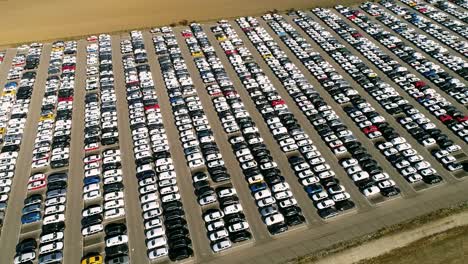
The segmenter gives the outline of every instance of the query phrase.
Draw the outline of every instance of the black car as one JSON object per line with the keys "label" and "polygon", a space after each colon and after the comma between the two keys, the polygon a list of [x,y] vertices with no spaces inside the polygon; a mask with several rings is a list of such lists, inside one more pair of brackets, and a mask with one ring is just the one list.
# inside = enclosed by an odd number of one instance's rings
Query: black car
{"label": "black car", "polygon": [[47,184],[47,188],[50,192],[52,190],[63,189],[67,187],[67,182],[62,180],[58,181],[48,182]]}
{"label": "black car", "polygon": [[288,228],[287,224],[283,223],[279,223],[277,224],[273,224],[275,225],[268,226],[268,231],[272,234],[274,235],[277,234],[284,232],[288,230]]}
{"label": "black car", "polygon": [[65,227],[65,223],[63,222],[55,222],[57,223],[53,223],[45,225],[42,226],[42,233],[50,233],[63,231]]}
{"label": "black car", "polygon": [[169,212],[175,210],[182,210],[183,206],[183,204],[179,201],[170,201],[172,202],[164,203],[162,207],[164,212]]}
{"label": "black car", "polygon": [[125,224],[117,223],[112,223],[107,225],[106,224],[104,231],[105,229],[106,236],[112,237],[111,236],[126,234],[127,230],[127,228]]}
{"label": "black car", "polygon": [[169,257],[171,261],[179,261],[190,257],[193,255],[193,251],[190,247],[187,247],[183,248],[179,248],[174,250],[170,249],[169,252]]}
{"label": "black car", "polygon": [[16,252],[19,254],[30,251],[34,251],[37,247],[37,243],[35,239],[31,238],[30,238],[22,240],[20,243],[17,244],[16,248]]}
{"label": "black car", "polygon": [[339,201],[335,203],[335,208],[340,211],[345,211],[351,209],[355,207],[355,203],[349,200],[345,200],[343,201]]}
{"label": "black car", "polygon": [[170,220],[167,220],[164,222],[167,232],[169,232],[172,230],[180,229],[185,227],[187,223],[185,219],[182,217],[179,218]]}
{"label": "black car", "polygon": [[166,222],[167,221],[183,218],[184,218],[184,211],[180,209],[176,209],[178,210],[173,210],[169,212],[165,213],[164,217]]}
{"label": "black car", "polygon": [[124,188],[123,184],[120,182],[115,182],[117,183],[108,184],[104,185],[104,193],[108,193],[118,191],[122,191]]}
{"label": "black car", "polygon": [[327,219],[335,216],[338,215],[338,211],[335,209],[331,207],[323,209],[322,210],[318,210],[318,212],[319,216],[323,218],[323,219]]}
{"label": "black car", "polygon": [[38,203],[42,201],[42,195],[38,194],[35,194],[31,195],[24,200],[24,205],[26,206],[31,204]]}
{"label": "black car", "polygon": [[176,240],[187,236],[189,233],[187,229],[188,228],[181,227],[183,228],[173,229],[172,229],[166,233],[167,238],[170,240]]}
{"label": "black car", "polygon": [[191,243],[192,243],[191,239],[187,237],[183,237],[173,240],[169,240],[168,242],[169,248],[175,249],[180,248],[191,247]]}
{"label": "black car", "polygon": [[236,243],[250,239],[252,237],[251,233],[245,230],[242,230],[237,232],[231,233],[229,235],[229,239],[234,243]]}
{"label": "black car", "polygon": [[285,220],[288,225],[291,226],[299,225],[305,222],[305,217],[300,214],[294,214],[296,215],[285,216]]}
{"label": "black car", "polygon": [[428,184],[434,184],[438,183],[442,181],[442,177],[438,175],[434,174],[432,175],[424,176],[423,179],[424,182]]}
{"label": "black car", "polygon": [[94,214],[96,215],[92,215],[84,217],[81,220],[81,225],[84,227],[90,226],[95,224],[99,224],[102,223],[103,219],[102,215],[100,214]]}
{"label": "black car", "polygon": [[122,244],[118,245],[110,247],[106,247],[105,249],[106,259],[108,258],[118,256],[116,255],[128,254],[128,245],[126,244]]}

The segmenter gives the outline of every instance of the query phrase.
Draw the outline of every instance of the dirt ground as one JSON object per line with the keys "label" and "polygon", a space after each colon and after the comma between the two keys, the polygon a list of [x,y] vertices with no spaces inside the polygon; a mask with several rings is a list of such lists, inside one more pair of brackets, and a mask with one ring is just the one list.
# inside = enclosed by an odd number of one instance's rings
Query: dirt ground
{"label": "dirt ground", "polygon": [[464,264],[468,263],[468,226],[461,226],[463,227],[454,228],[446,231],[414,242],[405,247],[395,250],[393,250],[388,253],[372,259],[360,261],[356,264],[442,264]]}
{"label": "dirt ground", "polygon": [[0,8],[2,12],[0,18],[0,47],[5,47],[12,44],[88,35],[88,34],[105,33],[177,23],[183,20],[194,21],[203,21],[240,16],[260,14],[273,9],[284,10],[292,8],[301,9],[319,6],[331,6],[343,3],[350,4],[364,1],[354,0],[237,0],[138,0],[127,1],[105,0],[82,0],[78,1],[52,0],[0,0]]}

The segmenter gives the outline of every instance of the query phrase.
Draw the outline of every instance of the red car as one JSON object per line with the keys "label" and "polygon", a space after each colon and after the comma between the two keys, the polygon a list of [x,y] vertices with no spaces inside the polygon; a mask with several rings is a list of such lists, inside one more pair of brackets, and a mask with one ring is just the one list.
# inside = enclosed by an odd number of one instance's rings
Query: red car
{"label": "red car", "polygon": [[416,89],[417,88],[420,88],[426,85],[427,84],[423,81],[417,81],[415,84]]}
{"label": "red car", "polygon": [[192,37],[193,36],[191,32],[187,31],[183,31],[185,32],[182,32],[182,36],[186,38]]}
{"label": "red car", "polygon": [[458,117],[455,119],[459,122],[463,122],[468,121],[468,116],[461,116],[463,117]]}
{"label": "red car", "polygon": [[363,132],[366,134],[372,133],[373,132],[378,131],[378,128],[375,126],[371,126],[363,128]]}
{"label": "red car", "polygon": [[439,116],[439,118],[443,123],[444,121],[444,123],[448,121],[453,120],[453,118],[449,115],[443,115]]}
{"label": "red car", "polygon": [[99,144],[97,143],[92,143],[85,146],[85,152],[87,152],[95,150],[99,148]]}
{"label": "red car", "polygon": [[227,55],[237,54],[237,51],[235,50],[226,50],[225,53]]}
{"label": "red car", "polygon": [[47,184],[45,180],[38,180],[40,181],[35,181],[28,184],[28,191],[38,190],[39,189],[44,188]]}
{"label": "red car", "polygon": [[28,181],[28,183],[32,183],[38,181],[45,181],[46,179],[46,175],[42,173],[37,173],[31,176],[30,177]]}
{"label": "red car", "polygon": [[58,100],[59,102],[66,101],[73,101],[73,96],[68,96],[70,97],[59,97]]}
{"label": "red car", "polygon": [[154,109],[160,109],[160,108],[159,104],[155,104],[153,105],[145,106],[144,108],[145,110]]}
{"label": "red car", "polygon": [[285,103],[286,102],[282,99],[278,100],[276,100],[271,103],[271,104],[273,107],[279,105],[284,105]]}
{"label": "red car", "polygon": [[62,71],[66,70],[75,71],[76,67],[77,66],[63,66],[62,69]]}

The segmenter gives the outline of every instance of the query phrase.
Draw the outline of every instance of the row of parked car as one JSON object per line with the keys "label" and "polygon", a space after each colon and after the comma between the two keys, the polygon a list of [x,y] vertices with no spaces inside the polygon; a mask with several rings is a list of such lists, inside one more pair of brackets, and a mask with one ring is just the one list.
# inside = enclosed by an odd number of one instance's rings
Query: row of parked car
{"label": "row of parked car", "polygon": [[[240,132],[229,133],[226,125],[223,125],[227,134],[235,155],[243,172],[259,211],[270,233],[274,235],[286,231],[288,227],[302,224],[305,220],[297,203],[277,164],[273,159],[249,113],[245,108],[243,103],[232,82],[228,76],[221,61],[216,54],[206,34],[199,24],[192,24],[190,35],[186,40],[189,49],[200,50],[202,57],[192,53],[202,79],[213,78],[209,81],[205,81],[205,87],[212,98],[212,102],[221,122],[228,119],[232,127],[239,127]],[[215,94],[210,94],[210,90],[214,86],[221,91]],[[218,35],[217,40],[225,41],[225,36]],[[235,43],[242,43],[238,38]]]}
{"label": "row of parked car", "polygon": [[[414,28],[409,28],[407,24],[401,21],[396,17],[385,11],[376,4],[366,3],[361,5],[361,8],[373,16],[382,23],[390,28],[414,44],[419,48],[442,63],[448,68],[452,70],[464,79],[468,79],[468,64],[462,57],[457,55],[445,48],[435,40],[429,39],[427,35],[418,33]],[[450,86],[458,88],[446,92],[461,104],[468,104],[468,89],[466,86],[461,80],[449,75],[444,79],[437,74],[441,73],[446,76],[448,74],[436,64],[432,64],[428,71],[422,71],[422,67],[414,67],[430,80],[439,86],[446,88],[445,91]],[[467,49],[468,42],[463,40],[458,43],[452,43],[453,46],[460,48]],[[448,39],[445,35],[438,38],[441,39]],[[416,19],[410,19],[413,21],[419,21]],[[439,32],[436,28],[432,30]],[[449,35],[455,38],[455,36]]]}
{"label": "row of parked car", "polygon": [[[192,80],[172,29],[165,33],[155,33],[153,38],[166,85],[174,114],[177,127],[188,165],[192,170],[192,181],[198,201],[202,208],[202,212],[206,225],[207,235],[211,242],[211,248],[215,253],[230,248],[233,243],[244,241],[251,238],[248,224],[243,213],[243,209],[236,194],[236,190],[229,185],[230,177],[224,165],[224,161],[216,142],[209,122],[204,112],[198,95],[194,88]],[[198,156],[203,160],[198,169],[190,166],[194,156]],[[219,187],[214,189],[207,174],[209,174],[212,183],[231,187]],[[178,122],[186,119],[186,122]],[[242,225],[242,229],[236,228]],[[192,92],[183,92],[183,90]]]}
{"label": "row of parked car", "polygon": [[[48,68],[50,72],[47,80],[41,107],[41,112],[38,124],[38,130],[36,134],[31,169],[44,169],[49,166],[54,169],[65,167],[69,164],[73,101],[75,81],[76,61],[76,41],[63,42],[59,41],[53,44]],[[58,72],[50,69],[59,69]]]}
{"label": "row of parked car", "polygon": [[466,27],[466,21],[462,21],[450,18],[449,15],[442,11],[441,11],[433,6],[426,3],[421,0],[399,0],[403,3],[423,14],[428,17],[443,25],[448,29],[459,34],[462,37],[466,38],[468,35],[468,30]]}
{"label": "row of parked car", "polygon": [[[456,152],[461,148],[448,140],[448,136],[444,135],[425,115],[409,104],[409,102],[399,95],[397,91],[387,83],[383,81],[359,59],[352,55],[351,51],[345,52],[341,52],[337,57],[338,51],[334,51],[332,56],[343,65],[345,70],[350,71],[348,64],[354,65],[353,69],[359,65],[361,71],[367,73],[367,76],[360,76],[359,80],[357,76],[353,76],[358,83],[377,101],[381,104],[386,111],[390,114],[423,146],[429,150],[444,148],[449,148]],[[416,182],[422,180],[427,183],[436,183],[440,181],[441,177],[437,175],[435,170],[431,167],[423,168],[418,164],[428,164],[422,158],[413,148],[406,152],[413,154],[404,154],[408,161],[403,161],[399,157],[395,162],[394,153],[398,152],[394,150],[388,151],[383,153],[393,164],[401,162],[408,164],[412,163],[417,169],[411,169],[409,174],[407,168],[402,168],[401,163],[396,167],[405,178],[410,182]],[[348,27],[343,23],[339,23],[339,18],[322,10],[316,10],[320,18],[365,56],[372,56],[373,52],[366,48],[371,42],[361,36],[357,42],[352,27],[350,32],[341,29]],[[355,109],[349,108],[346,110],[351,117],[357,118],[363,114]],[[379,62],[375,65],[382,69],[388,66],[384,63]],[[315,30],[323,32],[323,28],[315,22]],[[390,143],[394,144],[392,135]],[[389,67],[394,67],[391,63]]]}
{"label": "row of parked car", "polygon": [[188,258],[193,255],[192,245],[179,190],[177,183],[177,177],[174,164],[172,159],[166,131],[163,122],[151,70],[147,61],[147,54],[144,43],[142,31],[131,31],[130,40],[121,40],[121,47],[125,76],[127,100],[129,111],[130,126],[133,140],[135,162],[137,166],[136,171],[139,187],[139,194],[145,229],[147,252],[150,260],[160,259],[167,256],[174,261]]}
{"label": "row of parked car", "polygon": [[413,12],[409,8],[402,6],[398,5],[393,1],[384,0],[379,2],[382,6],[387,8],[407,21],[416,26],[420,29],[457,51],[463,56],[467,51],[468,45],[466,40],[452,33],[448,30],[438,24],[431,22],[431,20],[423,16]]}
{"label": "row of parked car", "polygon": [[[331,113],[331,107],[320,97],[319,93],[313,90],[311,85],[301,85],[303,93],[299,93],[293,89],[289,90],[290,95],[297,101],[303,100],[309,105],[314,105],[319,112],[315,111],[306,111],[305,114],[318,133],[337,157],[348,175],[355,183],[365,196],[373,196],[380,193],[387,196],[395,195],[399,193],[399,189],[396,185],[391,186],[379,185],[379,181],[388,181],[389,177],[361,144],[357,140],[353,134],[341,121],[336,113]],[[357,93],[330,64],[325,62],[323,58],[316,52],[312,48],[310,44],[303,38],[290,26],[284,29],[278,24],[273,23],[271,14],[264,17],[284,42],[296,56],[316,78],[326,90],[341,90],[343,94],[340,96],[335,95],[334,99],[341,103],[350,101],[345,95],[352,95]],[[270,44],[278,54],[282,54],[282,61],[284,65],[292,63],[289,60],[280,49],[272,44]],[[358,164],[347,162],[350,156],[357,160]]]}
{"label": "row of parked car", "polygon": [[9,73],[0,98],[0,144],[1,148],[0,153],[0,222],[3,223],[13,180],[21,143],[23,136],[30,104],[33,87],[35,82],[36,70],[38,63],[34,58],[39,58],[42,51],[42,45],[34,43],[18,51],[14,58],[11,67],[16,69],[19,74],[14,76],[10,75],[11,71]]}
{"label": "row of parked car", "polygon": [[[443,146],[445,147],[443,140],[437,140],[430,136],[436,128],[436,125],[411,105],[389,84],[380,79],[376,73],[374,72],[348,50],[342,49],[330,49],[329,53],[358,83],[391,115],[422,145],[429,149],[438,149]],[[308,32],[310,35],[321,36],[330,41],[339,42],[326,31],[317,23],[311,20],[311,18],[303,14],[303,19],[307,21],[302,23],[303,28],[307,24],[309,27]],[[346,40],[354,40],[353,34],[341,28],[340,24],[335,22],[334,16],[329,15],[326,11],[318,14],[330,27],[337,31]],[[373,122],[378,114],[374,111],[368,111],[363,114],[358,104],[357,107],[346,107],[345,110],[355,121],[365,120],[369,117]],[[351,41],[353,46],[363,53],[364,56],[372,56],[371,52],[364,48],[369,41],[361,37],[359,42]],[[404,174],[407,180],[411,182],[419,181],[423,179],[420,175],[408,175]],[[375,129],[390,127],[381,117]],[[393,133],[390,129],[382,129],[386,138]],[[353,75],[359,67],[360,71],[368,75]],[[422,159],[415,150],[410,151],[420,158],[416,162],[422,161]],[[433,182],[434,179],[426,179],[425,182]],[[382,68],[386,67],[385,64],[379,64]],[[433,175],[436,172],[432,169],[430,169]],[[437,182],[441,179],[437,175]],[[383,153],[388,157],[388,152]]]}
{"label": "row of parked car", "polygon": [[[397,84],[430,112],[445,125],[456,133],[462,140],[467,141],[466,133],[468,124],[467,116],[448,101],[439,93],[413,74],[406,68],[396,62],[392,62],[392,58],[370,41],[366,41],[366,52],[372,50],[374,54],[372,61],[376,66],[383,60],[388,63],[391,62],[397,68],[390,71],[385,69],[381,69],[391,78],[394,79]],[[415,67],[419,65],[424,65],[426,60],[422,57],[413,49],[407,46],[402,42],[396,46],[393,43],[397,37],[390,34],[375,34],[374,38],[385,44],[393,52],[404,61]],[[373,22],[364,22],[359,18],[354,16],[353,12],[346,8],[338,7],[338,10],[358,25],[365,23],[365,28],[370,28]],[[335,20],[339,22],[342,27],[349,28],[347,24],[335,15]],[[454,144],[449,140],[444,147],[448,147]],[[358,16],[365,16],[363,13],[357,12]],[[358,35],[354,38],[363,38]],[[420,71],[425,71],[422,67]],[[390,42],[386,41],[391,38]]]}
{"label": "row of parked car", "polygon": [[[448,2],[450,1],[434,0],[428,0],[430,1],[425,1],[427,2],[434,5],[436,7],[457,18],[466,23],[468,23],[468,16],[467,12],[458,6],[457,6],[456,2],[458,2],[463,3],[460,1],[453,1],[454,3]],[[465,9],[467,6],[465,1],[465,3]]]}
{"label": "row of parked car", "polygon": [[[63,172],[47,174],[37,173],[31,175],[28,182],[43,181],[47,181],[47,187],[43,189],[28,191],[28,196],[24,201],[21,220],[23,225],[38,223],[42,226],[38,244],[35,237],[30,237],[22,240],[17,244],[16,249],[15,263],[30,263],[38,257],[38,263],[61,263],[63,256],[66,203],[68,173]],[[45,201],[43,198],[45,193]]]}
{"label": "row of parked car", "polygon": [[48,172],[49,164],[52,169],[68,166],[71,129],[71,119],[76,61],[76,41],[64,42],[58,41],[53,43],[48,66],[48,72],[35,141],[31,167],[33,172],[28,181],[28,195],[24,202],[23,213],[21,220],[23,225],[36,224],[42,225],[38,243],[36,237],[31,237],[21,240],[17,245],[17,255],[15,259],[19,263],[29,263],[37,259],[39,263],[60,263],[63,257],[64,237],[68,179],[67,171]]}
{"label": "row of parked car", "polygon": [[[241,56],[237,56],[238,74],[246,69],[259,85],[247,89],[251,97],[256,103],[258,108],[265,112],[263,116],[273,135],[287,156],[289,162],[305,191],[313,201],[319,215],[325,218],[331,217],[342,211],[353,208],[354,204],[343,186],[339,184],[334,172],[313,143],[308,134],[306,134],[273,85],[266,74],[262,72],[259,65],[253,60],[243,60]],[[248,18],[239,24],[277,77],[285,86],[287,90],[298,89],[296,85],[299,82],[304,89],[313,89],[311,86],[293,63],[282,64],[285,60],[284,54],[266,31],[253,19]],[[226,22],[222,27],[230,40],[234,37],[235,30]],[[303,112],[310,111],[315,108],[310,104],[305,105],[307,100],[297,100],[298,105],[304,105]],[[232,48],[232,44],[225,42],[225,50]],[[232,63],[236,54],[228,55]],[[248,84],[256,84],[251,80]],[[236,44],[240,48],[248,49]],[[284,143],[289,141],[289,145]]]}
{"label": "row of parked car", "polygon": [[[88,37],[86,49],[87,54],[86,73],[86,84],[94,83],[91,88],[86,87],[84,124],[84,160],[83,195],[84,207],[81,213],[81,232],[84,239],[84,246],[89,247],[93,245],[87,242],[91,240],[93,244],[104,242],[105,259],[100,251],[84,252],[82,263],[108,263],[129,263],[128,250],[128,240],[124,218],[125,214],[125,207],[123,177],[121,161],[121,154],[118,142],[118,135],[116,101],[112,60],[111,39],[106,33],[101,35]],[[104,241],[97,240],[95,235],[99,235],[105,233]]]}

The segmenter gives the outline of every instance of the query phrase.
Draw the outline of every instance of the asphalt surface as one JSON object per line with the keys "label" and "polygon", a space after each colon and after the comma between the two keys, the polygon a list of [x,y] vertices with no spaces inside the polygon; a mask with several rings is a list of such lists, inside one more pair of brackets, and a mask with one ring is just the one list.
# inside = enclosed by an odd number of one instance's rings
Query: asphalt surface
{"label": "asphalt surface", "polygon": [[[261,18],[260,23],[305,76],[385,171],[389,173],[402,190],[402,195],[394,199],[375,201],[366,199],[347,176],[334,155],[326,145],[251,43],[235,22],[231,24],[252,54],[255,61],[260,65],[290,109],[347,190],[356,204],[356,210],[326,221],[321,219],[288,163],[287,157],[281,150],[236,74],[208,25],[202,26],[240,96],[247,110],[255,121],[259,131],[304,213],[307,223],[278,236],[270,236],[261,218],[249,189],[207,92],[180,32],[187,27],[173,28],[198,94],[231,178],[231,183],[236,189],[253,235],[251,241],[218,254],[212,252],[201,215],[202,209],[197,203],[190,172],[186,162],[167,93],[149,32],[144,30],[144,40],[173,160],[195,255],[184,262],[207,263],[277,263],[324,248],[340,241],[367,234],[386,226],[401,222],[429,212],[467,200],[466,193],[468,182],[465,178],[458,179],[446,170],[420,145],[368,94],[330,57],[298,27],[292,22],[291,17],[284,15],[285,19],[297,29],[313,46],[383,117],[443,176],[444,182],[435,186],[413,186],[406,182],[339,106]],[[81,237],[81,211],[84,206],[82,199],[84,120],[84,105],[86,70],[86,41],[82,40],[78,42],[72,134],[66,214],[64,263],[79,263],[83,255],[91,251],[103,251],[103,233],[88,240]],[[27,194],[27,183],[31,170],[30,165],[47,73],[51,44],[44,44],[22,142],[3,228],[0,237],[0,263],[12,263],[16,244],[20,238],[38,237],[37,228],[21,228],[20,220],[23,201]],[[120,40],[130,35],[112,35],[114,80],[117,99],[118,129],[123,171],[126,217],[115,221],[126,221],[128,232],[131,263],[150,263],[146,250],[143,220],[139,199],[138,184],[135,175],[135,167],[120,46]],[[466,150],[467,145],[442,124],[397,85],[392,85],[400,94],[423,113],[456,143]],[[365,63],[376,71],[383,80],[393,84],[383,73],[312,14],[314,18]],[[0,69],[1,91],[16,50],[9,48]],[[395,55],[377,43],[391,57],[402,63]],[[360,29],[369,40],[373,39]],[[157,262],[168,262],[167,258]]]}

